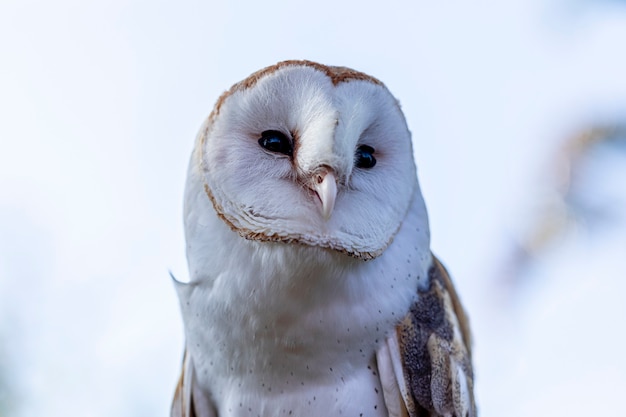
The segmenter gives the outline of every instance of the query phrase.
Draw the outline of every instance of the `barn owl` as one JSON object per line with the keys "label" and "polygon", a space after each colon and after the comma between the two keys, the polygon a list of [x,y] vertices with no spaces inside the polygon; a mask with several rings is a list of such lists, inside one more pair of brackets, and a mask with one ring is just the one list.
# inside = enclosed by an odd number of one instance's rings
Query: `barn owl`
{"label": "barn owl", "polygon": [[469,326],[446,270],[430,251],[428,217],[417,179],[410,134],[398,102],[379,80],[361,72],[304,61],[285,61],[261,70],[238,83],[221,96],[197,136],[188,171],[185,193],[184,215],[190,283],[175,282],[185,329],[186,345],[183,367],[170,414],[179,417],[310,416],[440,416],[475,417]]}

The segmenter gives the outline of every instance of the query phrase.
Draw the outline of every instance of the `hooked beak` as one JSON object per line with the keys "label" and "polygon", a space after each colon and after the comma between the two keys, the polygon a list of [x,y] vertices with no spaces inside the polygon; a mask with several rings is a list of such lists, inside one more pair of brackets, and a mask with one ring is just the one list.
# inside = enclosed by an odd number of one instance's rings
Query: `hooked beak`
{"label": "hooked beak", "polygon": [[335,204],[337,192],[337,186],[336,179],[332,171],[326,169],[314,174],[312,188],[316,193],[321,202],[322,207],[321,209],[321,213],[324,219],[327,220],[331,217]]}

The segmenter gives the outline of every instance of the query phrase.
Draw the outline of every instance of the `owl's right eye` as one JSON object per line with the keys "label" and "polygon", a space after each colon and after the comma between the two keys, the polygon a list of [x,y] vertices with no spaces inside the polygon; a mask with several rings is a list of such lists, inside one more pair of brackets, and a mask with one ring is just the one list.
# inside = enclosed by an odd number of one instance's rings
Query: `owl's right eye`
{"label": "owl's right eye", "polygon": [[258,140],[260,146],[270,151],[292,156],[293,148],[290,140],[281,132],[272,130],[262,132],[262,137]]}

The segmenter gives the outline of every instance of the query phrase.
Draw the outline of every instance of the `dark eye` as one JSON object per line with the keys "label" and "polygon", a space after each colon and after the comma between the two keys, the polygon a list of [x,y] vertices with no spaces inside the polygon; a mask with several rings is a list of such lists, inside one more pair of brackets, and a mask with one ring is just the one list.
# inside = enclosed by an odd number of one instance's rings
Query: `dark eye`
{"label": "dark eye", "polygon": [[357,149],[355,155],[355,163],[356,167],[361,168],[371,168],[375,166],[376,162],[374,155],[375,150],[371,146],[365,145],[360,145]]}
{"label": "dark eye", "polygon": [[271,130],[262,132],[262,136],[258,142],[264,148],[270,151],[284,154],[290,156],[292,156],[293,151],[291,142],[282,132]]}

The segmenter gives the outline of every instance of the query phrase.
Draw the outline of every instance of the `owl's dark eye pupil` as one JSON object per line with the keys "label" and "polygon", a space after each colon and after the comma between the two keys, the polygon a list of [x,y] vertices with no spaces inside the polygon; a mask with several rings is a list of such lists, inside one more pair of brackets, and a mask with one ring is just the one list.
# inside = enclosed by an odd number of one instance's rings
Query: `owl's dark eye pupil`
{"label": "owl's dark eye pupil", "polygon": [[373,168],[376,164],[376,160],[373,154],[374,154],[375,150],[371,146],[365,145],[360,145],[357,149],[355,153],[355,163],[356,167],[361,168]]}
{"label": "owl's dark eye pupil", "polygon": [[293,152],[291,141],[281,132],[272,130],[262,132],[262,136],[258,141],[261,147],[265,148],[269,151],[283,154],[291,156]]}

